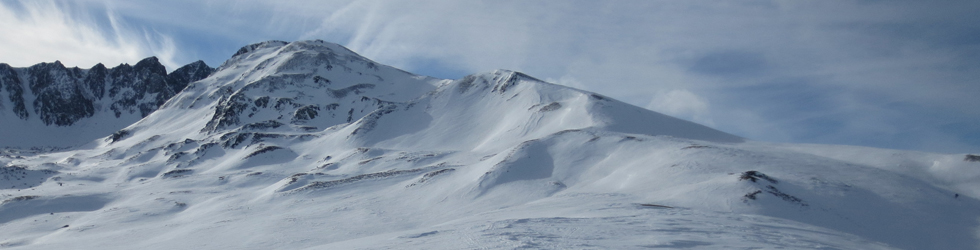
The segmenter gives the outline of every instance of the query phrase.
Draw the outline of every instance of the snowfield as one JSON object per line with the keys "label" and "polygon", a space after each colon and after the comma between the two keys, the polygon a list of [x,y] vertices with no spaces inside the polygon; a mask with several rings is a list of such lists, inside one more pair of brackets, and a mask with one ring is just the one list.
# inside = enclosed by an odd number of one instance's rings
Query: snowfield
{"label": "snowfield", "polygon": [[0,248],[23,249],[656,249],[773,249],[980,249],[980,162],[967,155],[951,155],[846,146],[781,144],[752,141],[585,91],[547,83],[521,73],[501,70],[448,80],[419,76],[371,61],[338,45],[317,40],[288,43],[273,41],[246,46],[205,79],[194,82],[152,114],[118,132],[80,146],[64,149],[0,148]]}

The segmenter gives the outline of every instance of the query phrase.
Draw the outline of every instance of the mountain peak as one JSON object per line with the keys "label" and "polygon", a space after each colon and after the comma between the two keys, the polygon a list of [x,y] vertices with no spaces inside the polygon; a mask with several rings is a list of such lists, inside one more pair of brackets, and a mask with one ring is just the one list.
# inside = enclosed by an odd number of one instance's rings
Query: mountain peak
{"label": "mountain peak", "polygon": [[155,56],[151,56],[138,61],[136,65],[145,64],[157,64],[159,63],[159,59]]}
{"label": "mountain peak", "polygon": [[288,42],[277,40],[271,40],[269,41],[261,42],[247,45],[242,47],[232,56],[232,58],[249,53],[258,49],[272,47],[280,47],[289,44]]}
{"label": "mountain peak", "polygon": [[185,67],[189,66],[194,67],[205,67],[208,65],[202,60],[198,60],[193,62],[192,62],[184,66]]}
{"label": "mountain peak", "polygon": [[161,63],[160,63],[158,57],[153,56],[142,59],[133,66],[134,71],[140,71],[147,70],[156,74],[162,75],[166,75],[167,73],[166,67]]}
{"label": "mountain peak", "polygon": [[[0,100],[19,100],[20,107],[3,101],[0,107],[42,112],[27,119],[0,118],[0,143],[67,137],[80,134],[104,136],[81,147],[48,151],[0,149],[0,228],[7,234],[0,244],[41,249],[92,249],[149,246],[161,248],[199,248],[204,245],[228,248],[403,248],[436,249],[531,247],[565,249],[588,247],[618,249],[712,246],[718,248],[969,249],[976,246],[977,220],[980,215],[980,180],[980,168],[968,157],[829,146],[771,144],[755,142],[589,92],[545,82],[517,71],[499,70],[448,80],[419,76],[363,58],[340,45],[315,40],[294,42],[271,41],[246,46],[214,72],[202,62],[190,63],[166,76],[128,66],[104,70],[47,70],[16,69],[0,64]],[[74,121],[68,126],[47,126],[40,119]],[[71,129],[92,127],[120,129],[113,132]],[[173,84],[175,77],[190,83],[183,89]],[[74,119],[90,109],[93,116]],[[150,58],[136,66],[156,64]],[[27,90],[27,83],[41,91]]]}

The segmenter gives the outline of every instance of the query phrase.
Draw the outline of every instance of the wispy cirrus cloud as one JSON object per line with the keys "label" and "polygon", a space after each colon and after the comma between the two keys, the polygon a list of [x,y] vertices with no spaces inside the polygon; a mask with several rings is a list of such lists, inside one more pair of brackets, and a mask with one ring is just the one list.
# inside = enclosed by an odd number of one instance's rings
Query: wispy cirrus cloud
{"label": "wispy cirrus cloud", "polygon": [[[500,68],[523,71],[540,78],[604,94],[646,108],[698,122],[753,139],[775,141],[846,144],[946,152],[980,152],[980,130],[975,122],[980,119],[980,61],[975,59],[980,55],[980,4],[968,1],[931,2],[903,1],[667,1],[391,1],[377,0],[295,1],[225,0],[195,1],[109,1],[87,0],[69,4],[62,2],[52,5],[89,25],[91,32],[78,29],[67,44],[134,44],[100,54],[127,55],[137,51],[165,51],[166,43],[146,43],[152,39],[123,35],[127,42],[118,42],[115,33],[172,37],[175,61],[184,62],[203,57],[210,65],[222,62],[241,45],[272,39],[286,40],[319,39],[340,43],[372,59],[417,73],[450,78]],[[74,14],[78,9],[99,10],[97,17],[115,16],[128,26],[120,32],[89,14]],[[17,27],[60,27],[43,22],[26,22],[31,15],[18,14],[13,20],[4,13],[3,17],[18,22]]]}
{"label": "wispy cirrus cloud", "polygon": [[979,84],[975,84],[980,68],[974,56],[980,54],[980,20],[969,13],[980,10],[977,3],[959,2],[928,4],[909,1],[889,2],[848,1],[842,2],[755,1],[717,3],[712,1],[574,2],[495,1],[463,4],[443,1],[415,1],[410,4],[381,1],[355,1],[344,5],[344,11],[324,19],[320,29],[303,34],[307,37],[347,34],[352,38],[339,41],[373,58],[423,73],[430,69],[412,68],[433,60],[441,72],[476,72],[499,68],[515,69],[549,79],[574,79],[580,88],[604,93],[637,105],[698,122],[713,124],[717,128],[755,139],[794,142],[835,143],[952,152],[980,150],[980,141],[971,138],[979,132],[965,125],[980,118]]}
{"label": "wispy cirrus cloud", "polygon": [[170,69],[174,69],[177,64],[173,59],[177,52],[173,39],[164,34],[138,27],[132,27],[108,6],[94,9],[68,2],[40,1],[0,1],[0,34],[0,54],[4,63],[22,67],[28,66],[41,62],[50,62],[58,60],[67,66],[76,66],[87,68],[98,63],[103,63],[110,66],[121,63],[134,63],[145,57],[156,56]]}

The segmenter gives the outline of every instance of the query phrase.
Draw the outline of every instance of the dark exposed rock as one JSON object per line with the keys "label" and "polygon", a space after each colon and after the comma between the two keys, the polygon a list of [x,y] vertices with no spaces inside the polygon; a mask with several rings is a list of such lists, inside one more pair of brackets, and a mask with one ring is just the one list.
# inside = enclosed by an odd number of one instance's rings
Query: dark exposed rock
{"label": "dark exposed rock", "polygon": [[295,103],[293,99],[291,98],[277,98],[276,105],[275,103],[274,108],[277,110],[282,111],[288,107],[298,107],[301,105],[296,103]]}
{"label": "dark exposed rock", "polygon": [[353,92],[355,94],[359,94],[363,93],[365,89],[372,89],[376,86],[374,84],[363,83],[357,84],[344,88],[335,90],[328,89],[329,93],[336,98],[342,98],[346,97],[349,93]]}
{"label": "dark exposed rock", "polygon": [[82,118],[91,117],[94,113],[94,100],[86,98],[83,94],[84,87],[81,83],[80,71],[66,68],[58,61],[51,63],[41,63],[27,68],[27,76],[29,89],[36,97],[33,103],[34,111],[46,125],[67,126]]}
{"label": "dark exposed rock", "polygon": [[296,121],[311,120],[318,116],[318,111],[320,110],[319,106],[315,105],[308,105],[301,107],[295,111],[292,121]]}
{"label": "dark exposed rock", "polygon": [[137,110],[143,118],[155,110],[167,100],[177,93],[173,89],[177,88],[172,85],[186,86],[187,83],[177,84],[168,83],[166,71],[165,67],[160,63],[156,57],[151,57],[142,60],[132,67],[119,67],[118,73],[115,69],[110,75],[113,77],[122,77],[126,74],[132,76],[132,81],[113,81],[108,95],[117,101],[111,105],[111,109],[118,115],[124,112],[133,113]]}
{"label": "dark exposed rock", "polygon": [[[40,185],[51,176],[59,173],[53,170],[43,169],[33,170],[23,166],[14,166],[8,166],[0,167],[0,183],[4,184],[0,189],[15,188],[28,188]],[[6,186],[10,184],[14,184],[11,186]]]}
{"label": "dark exposed rock", "polygon": [[188,154],[185,152],[177,152],[169,157],[167,161],[167,163],[174,163],[182,157]]}
{"label": "dark exposed rock", "polygon": [[215,70],[204,63],[205,62],[199,60],[179,68],[167,75],[168,82],[170,83],[171,90],[175,93],[179,92],[185,88],[189,83],[206,78],[208,76]]}
{"label": "dark exposed rock", "polygon": [[206,143],[201,145],[192,153],[199,156],[205,154],[208,150],[209,149],[219,144],[215,142],[211,142],[213,143]]}
{"label": "dark exposed rock", "polygon": [[971,162],[980,162],[980,155],[967,154],[964,159],[964,161]]}
{"label": "dark exposed rock", "polygon": [[796,197],[782,192],[775,187],[771,185],[767,185],[766,188],[766,192],[767,192],[771,194],[784,200],[785,201],[798,204],[802,206],[808,206],[808,204],[804,202],[800,199]]}
{"label": "dark exposed rock", "polygon": [[751,192],[744,195],[744,198],[748,200],[755,200],[759,198],[758,195],[762,194],[763,192],[768,193],[781,199],[787,202],[799,205],[803,207],[810,206],[806,202],[796,197],[782,192],[772,185],[768,185],[762,189]]}
{"label": "dark exposed rock", "polygon": [[[460,93],[464,93],[467,91],[476,84],[477,78],[475,75],[468,75],[461,79],[462,80],[456,80],[458,81],[457,88],[459,92]],[[489,83],[484,79],[480,79],[484,85],[488,85]]]}
{"label": "dark exposed rock", "polygon": [[442,169],[426,173],[419,179],[417,183],[421,184],[439,175],[451,172],[457,170],[454,168],[445,168],[447,169]]}
{"label": "dark exposed rock", "polygon": [[271,97],[265,96],[258,98],[254,101],[254,105],[258,107],[265,108],[267,109],[270,98]]}
{"label": "dark exposed rock", "polygon": [[283,149],[282,147],[274,146],[265,146],[267,147],[263,147],[251,153],[244,158],[247,159],[255,156],[261,154],[277,150]]}
{"label": "dark exposed rock", "polygon": [[[8,92],[8,99],[13,105],[12,110],[20,119],[27,119],[29,115],[28,111],[27,111],[23,95],[23,85],[14,69],[5,63],[0,63],[0,86]],[[8,108],[6,107],[0,107],[1,108]]]}
{"label": "dark exposed rock", "polygon": [[553,102],[541,108],[539,111],[542,112],[552,111],[560,109],[563,106],[559,103],[557,102]]}
{"label": "dark exposed rock", "polygon": [[646,208],[658,208],[663,209],[674,208],[674,207],[662,205],[656,204],[647,203],[643,203],[641,204],[637,204],[641,207]]}
{"label": "dark exposed rock", "polygon": [[423,168],[417,168],[419,169],[397,170],[393,170],[359,175],[343,179],[327,181],[314,181],[309,184],[293,190],[288,190],[292,193],[320,189],[324,189],[346,184],[348,184],[366,180],[381,179],[419,172],[427,170]]}
{"label": "dark exposed rock", "polygon": [[88,87],[92,92],[92,96],[97,99],[101,99],[105,97],[106,80],[109,75],[110,70],[105,67],[102,63],[98,63],[90,69],[88,73],[83,80],[84,86]]}
{"label": "dark exposed rock", "polygon": [[504,93],[510,88],[514,86],[519,82],[523,80],[541,82],[541,80],[535,78],[520,72],[508,71],[499,71],[495,73],[493,80],[499,84],[494,86],[492,92]]}
{"label": "dark exposed rock", "polygon": [[174,178],[183,176],[189,174],[193,172],[193,170],[189,169],[174,169],[163,174],[162,177],[165,178]]}
{"label": "dark exposed rock", "polygon": [[266,129],[277,128],[283,125],[285,125],[284,124],[275,120],[267,120],[267,121],[251,123],[247,124],[242,127],[245,130],[262,130]]}
{"label": "dark exposed rock", "polygon": [[245,54],[255,50],[263,46],[265,46],[271,44],[282,45],[289,44],[287,43],[289,42],[273,40],[275,41],[269,41],[248,45],[241,48],[231,57],[233,57]]}
{"label": "dark exposed rock", "polygon": [[222,143],[222,147],[227,148],[236,148],[244,143],[249,142],[244,145],[254,145],[265,141],[268,139],[284,139],[288,140],[295,139],[299,139],[304,140],[316,137],[315,135],[301,134],[303,135],[291,134],[265,133],[246,132],[230,132],[222,135],[219,139]]}
{"label": "dark exposed rock", "polygon": [[227,98],[223,98],[215,108],[215,112],[207,124],[204,130],[211,132],[239,124],[239,115],[247,108],[249,104],[254,102],[244,95],[242,94],[235,94]]}
{"label": "dark exposed rock", "polygon": [[[748,193],[743,196],[746,200],[755,200],[759,198],[758,195],[765,193],[778,197],[787,202],[793,203],[805,207],[809,205],[801,199],[789,194],[780,191],[776,186],[779,182],[775,179],[760,172],[756,171],[747,171],[740,174],[739,180],[748,180],[753,182],[759,189]],[[761,184],[760,179],[768,182],[771,184]]]}
{"label": "dark exposed rock", "polygon": [[223,142],[221,147],[228,148],[235,148],[251,136],[251,133],[243,133],[231,132],[222,135],[219,139]]}
{"label": "dark exposed rock", "polygon": [[40,198],[40,196],[34,195],[29,195],[27,196],[20,196],[5,200],[1,203],[0,204],[0,205],[5,204],[22,201],[32,200],[35,199]]}
{"label": "dark exposed rock", "polygon": [[[110,69],[101,64],[97,64],[90,69],[67,68],[58,61],[51,63],[40,63],[24,69],[13,68],[6,64],[0,64],[0,85],[8,94],[7,98],[12,105],[2,109],[11,111],[22,119],[29,119],[32,111],[44,124],[52,126],[69,126],[84,118],[91,117],[97,113],[111,111],[117,118],[125,114],[138,114],[142,117],[147,116],[172,97],[181,91],[188,83],[205,78],[214,70],[200,61],[189,64],[168,75],[165,68],[156,57],[149,57],[140,61],[134,66],[123,64]],[[30,111],[24,100],[34,96]]]}
{"label": "dark exposed rock", "polygon": [[778,181],[760,172],[756,171],[746,171],[740,175],[740,180],[749,180],[753,182],[757,182],[760,178],[761,179],[768,181],[772,183],[778,183]]}
{"label": "dark exposed rock", "polygon": [[382,105],[375,111],[370,113],[360,120],[357,128],[353,131],[352,131],[351,135],[357,135],[358,133],[362,133],[373,130],[377,125],[377,121],[383,116],[390,113],[395,111],[397,108],[397,106],[393,104],[389,104],[387,105]]}
{"label": "dark exposed rock", "polygon": [[313,81],[314,79],[314,83],[321,84],[330,84],[331,82],[330,80],[320,76],[314,76]]}
{"label": "dark exposed rock", "polygon": [[121,140],[127,136],[130,135],[130,132],[126,130],[119,130],[108,137],[107,140],[108,142],[113,143]]}

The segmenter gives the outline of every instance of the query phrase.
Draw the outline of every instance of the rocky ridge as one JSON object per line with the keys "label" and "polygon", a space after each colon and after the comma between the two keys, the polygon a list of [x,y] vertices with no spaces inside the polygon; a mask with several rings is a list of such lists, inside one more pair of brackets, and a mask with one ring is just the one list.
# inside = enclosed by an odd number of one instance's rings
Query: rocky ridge
{"label": "rocky ridge", "polygon": [[[16,68],[0,62],[0,125],[4,125],[5,134],[31,133],[23,130],[37,130],[37,126],[46,127],[60,127],[49,130],[68,130],[83,120],[98,116],[103,113],[109,114],[98,119],[117,119],[117,122],[102,121],[102,125],[110,123],[116,127],[108,130],[117,130],[150,114],[192,82],[202,79],[211,74],[214,70],[202,61],[193,62],[169,73],[156,57],[148,57],[133,65],[123,64],[110,68],[100,63],[88,69],[64,66],[60,61],[49,63],[41,63],[25,68]],[[20,146],[19,142],[9,140],[0,140],[0,146]],[[90,140],[106,135],[102,134],[86,139]]]}

